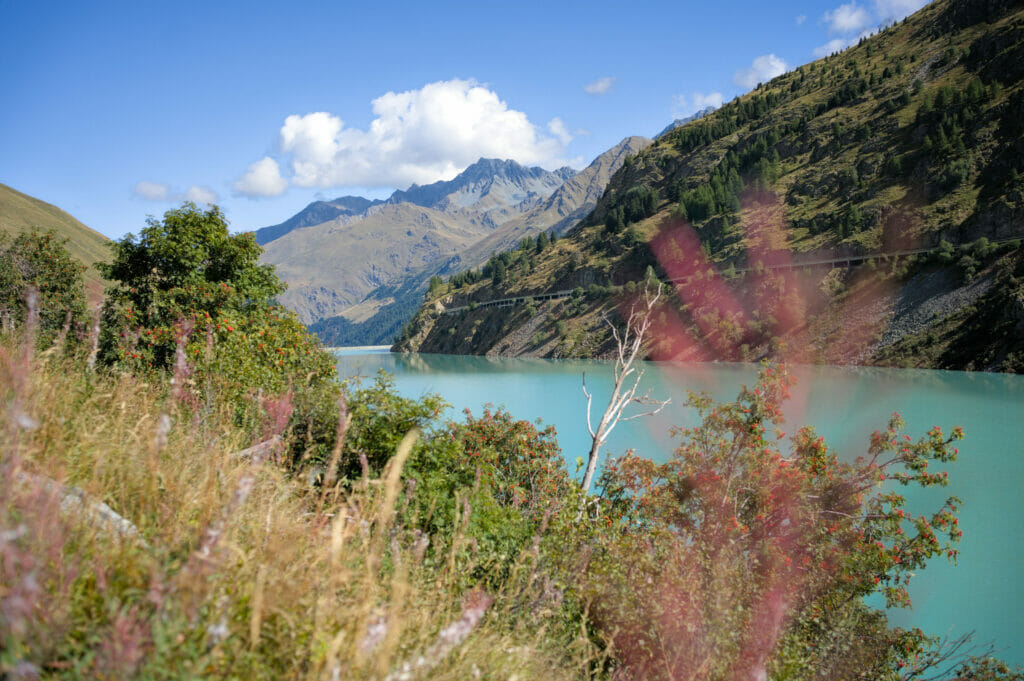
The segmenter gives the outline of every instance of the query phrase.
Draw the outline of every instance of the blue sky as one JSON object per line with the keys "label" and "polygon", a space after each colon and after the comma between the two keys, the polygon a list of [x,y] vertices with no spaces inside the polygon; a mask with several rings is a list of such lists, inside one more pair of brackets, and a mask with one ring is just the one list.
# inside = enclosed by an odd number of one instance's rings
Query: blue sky
{"label": "blue sky", "polygon": [[252,229],[281,222],[313,200],[351,193],[380,198],[411,183],[447,179],[480,156],[501,156],[550,168],[567,163],[578,168],[628,135],[653,136],[675,117],[746,92],[753,84],[842,47],[883,22],[915,11],[925,0],[780,0],[776,2],[667,2],[351,3],[288,6],[279,2],[1,2],[0,35],[0,182],[64,208],[93,228],[115,239],[187,198],[218,203],[236,230]]}

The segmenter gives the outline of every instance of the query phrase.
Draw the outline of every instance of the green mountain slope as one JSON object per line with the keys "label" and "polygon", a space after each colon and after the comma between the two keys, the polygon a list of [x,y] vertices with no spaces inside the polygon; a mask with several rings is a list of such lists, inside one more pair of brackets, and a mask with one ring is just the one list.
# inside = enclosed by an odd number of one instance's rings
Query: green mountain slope
{"label": "green mountain slope", "polygon": [[86,226],[66,212],[55,206],[20,192],[4,184],[0,184],[0,231],[12,236],[29,229],[52,230],[68,240],[68,248],[71,254],[88,266],[85,276],[87,293],[91,301],[97,302],[102,294],[103,280],[94,266],[95,262],[109,259],[108,239],[104,236]]}
{"label": "green mountain slope", "polygon": [[[620,321],[631,294],[649,276],[671,284],[649,352],[652,357],[688,359],[746,359],[782,353],[798,360],[1011,369],[1024,363],[1022,253],[1012,239],[1024,235],[1024,14],[1019,3],[938,0],[901,23],[837,55],[794,69],[709,115],[665,134],[616,173],[594,211],[568,237],[543,253],[510,252],[475,276],[460,276],[426,303],[396,350],[558,356],[607,354],[613,345],[603,315]],[[541,295],[578,288],[574,297],[503,308],[480,306],[488,300]],[[468,307],[458,314],[439,314],[439,308]],[[837,259],[861,256],[852,268]],[[907,251],[935,249],[944,250],[897,257]]]}

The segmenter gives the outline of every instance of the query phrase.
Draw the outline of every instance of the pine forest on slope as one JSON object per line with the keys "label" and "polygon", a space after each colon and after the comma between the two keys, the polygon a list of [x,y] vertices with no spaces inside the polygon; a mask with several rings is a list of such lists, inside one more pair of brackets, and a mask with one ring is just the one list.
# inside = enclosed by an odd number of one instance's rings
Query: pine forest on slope
{"label": "pine forest on slope", "polygon": [[[783,355],[799,361],[1024,370],[1024,255],[1016,238],[1024,236],[1024,10],[1009,0],[982,3],[940,0],[846,51],[787,72],[705,117],[668,132],[626,164],[613,178],[594,211],[553,248],[523,247],[493,257],[481,270],[461,273],[439,287],[405,330],[396,350],[555,357],[608,355],[614,343],[602,317],[622,309],[648,279],[672,283],[672,301],[659,312],[659,330],[648,350],[650,358],[747,360],[767,355]],[[875,257],[853,268],[772,268],[782,264],[845,255],[883,254],[922,248],[934,250],[913,258]],[[572,289],[571,298],[500,308],[479,307],[482,302],[516,295],[523,298]],[[439,314],[443,308],[467,306],[459,315]]]}

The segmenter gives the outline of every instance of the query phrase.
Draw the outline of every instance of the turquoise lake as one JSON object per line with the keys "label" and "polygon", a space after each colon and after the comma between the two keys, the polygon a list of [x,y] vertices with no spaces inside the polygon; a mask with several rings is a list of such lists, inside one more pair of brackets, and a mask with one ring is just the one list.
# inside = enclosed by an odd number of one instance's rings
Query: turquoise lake
{"label": "turquoise lake", "polygon": [[[963,499],[959,524],[964,533],[957,566],[937,557],[911,581],[912,610],[889,610],[890,621],[901,626],[919,626],[930,634],[957,636],[974,630],[976,644],[994,644],[996,655],[1009,662],[1024,665],[1024,376],[996,374],[847,367],[801,366],[790,368],[799,381],[787,409],[786,432],[811,424],[841,456],[852,459],[865,452],[870,432],[884,427],[891,413],[899,412],[907,422],[906,432],[916,439],[935,424],[947,431],[958,424],[965,430],[958,461],[948,465],[949,487],[908,493],[908,508],[920,514],[938,507],[951,494]],[[465,407],[478,414],[485,403],[506,407],[515,417],[554,425],[570,470],[578,456],[585,456],[590,444],[581,381],[584,371],[594,398],[595,423],[607,403],[612,367],[610,362],[579,360],[501,359],[464,356],[390,354],[383,349],[362,348],[336,350],[341,375],[372,378],[380,368],[394,375],[398,391],[409,398],[437,392],[452,406],[446,417],[459,418]],[[719,400],[735,399],[741,384],[753,384],[758,370],[755,365],[647,363],[641,391],[650,389],[652,398],[671,398],[672,403],[659,415],[621,423],[613,432],[603,454],[617,456],[632,448],[642,455],[663,461],[674,448],[670,427],[694,425],[696,415],[683,406],[688,391],[706,391]]]}

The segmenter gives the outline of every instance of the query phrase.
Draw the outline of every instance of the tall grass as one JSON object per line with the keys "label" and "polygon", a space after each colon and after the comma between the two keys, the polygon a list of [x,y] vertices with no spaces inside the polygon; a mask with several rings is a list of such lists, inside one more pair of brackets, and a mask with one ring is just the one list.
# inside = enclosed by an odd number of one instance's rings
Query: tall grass
{"label": "tall grass", "polygon": [[[199,404],[178,398],[164,378],[94,373],[85,361],[64,358],[53,352],[34,357],[29,342],[0,343],[0,390],[3,394],[0,462],[0,678],[123,679],[219,678],[234,679],[367,679],[578,678],[588,676],[595,660],[585,631],[567,646],[546,636],[558,609],[545,608],[544,582],[533,574],[529,552],[514,558],[513,576],[491,593],[465,587],[463,576],[477,569],[455,523],[453,536],[427,536],[395,524],[403,500],[402,466],[417,434],[409,433],[379,479],[365,478],[352,488],[317,491],[264,458],[239,455],[254,439],[234,425],[231,410],[210,401]],[[459,513],[473,513],[465,503]]]}

